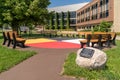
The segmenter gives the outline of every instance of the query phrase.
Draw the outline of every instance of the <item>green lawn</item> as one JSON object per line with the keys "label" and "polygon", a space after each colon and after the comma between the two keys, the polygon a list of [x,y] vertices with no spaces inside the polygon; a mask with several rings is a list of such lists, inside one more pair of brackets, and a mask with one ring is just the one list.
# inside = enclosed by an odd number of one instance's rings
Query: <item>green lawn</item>
{"label": "green lawn", "polygon": [[101,70],[89,70],[81,68],[77,65],[76,65],[75,61],[76,57],[76,53],[71,53],[67,58],[64,65],[64,70],[63,75],[73,76],[79,79],[80,78],[85,78],[87,80],[119,80],[120,78],[120,41],[117,41],[117,46],[114,48],[110,49],[106,51],[105,52],[107,53],[108,59],[105,69]]}
{"label": "green lawn", "polygon": [[18,64],[24,60],[36,54],[35,52],[31,51],[22,51],[14,49],[11,48],[11,49],[4,46],[2,46],[2,41],[3,41],[0,33],[0,44],[1,42],[0,47],[0,73],[7,70],[12,67]]}

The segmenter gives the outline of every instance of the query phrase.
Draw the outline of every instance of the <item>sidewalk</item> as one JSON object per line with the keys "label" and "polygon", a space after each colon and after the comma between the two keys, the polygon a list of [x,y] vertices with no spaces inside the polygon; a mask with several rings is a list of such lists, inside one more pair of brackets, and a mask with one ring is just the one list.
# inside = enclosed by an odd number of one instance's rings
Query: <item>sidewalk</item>
{"label": "sidewalk", "polygon": [[[17,65],[9,70],[0,74],[0,80],[76,80],[76,79],[69,77],[64,77],[60,75],[62,74],[60,74],[62,70],[64,62],[68,54],[72,52],[75,52],[79,49],[49,49],[33,48],[29,48],[29,50],[33,50],[38,52],[39,53],[34,56]],[[26,49],[28,49],[27,47]]]}

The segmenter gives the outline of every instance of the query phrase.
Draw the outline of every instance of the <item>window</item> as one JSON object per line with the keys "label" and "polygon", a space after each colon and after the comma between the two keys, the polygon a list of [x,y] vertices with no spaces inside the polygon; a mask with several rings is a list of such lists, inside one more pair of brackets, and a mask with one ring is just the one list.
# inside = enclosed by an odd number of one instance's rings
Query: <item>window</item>
{"label": "window", "polygon": [[70,18],[76,18],[76,12],[70,12]]}
{"label": "window", "polygon": [[109,3],[109,0],[106,0],[106,3]]}
{"label": "window", "polygon": [[63,13],[64,18],[67,18],[67,13],[65,13],[67,12]]}
{"label": "window", "polygon": [[86,11],[86,19],[84,20],[89,21],[90,19],[90,8],[87,8]]}
{"label": "window", "polygon": [[77,23],[80,23],[80,12],[78,12],[77,15]]}
{"label": "window", "polygon": [[97,13],[96,15],[92,15],[92,20],[94,20],[98,18]]}
{"label": "window", "polygon": [[102,6],[102,2],[103,4],[102,0],[100,2],[100,6]]}
{"label": "window", "polygon": [[84,18],[80,20],[82,21],[80,22],[84,22]]}
{"label": "window", "polygon": [[107,1],[105,5],[106,10],[108,10],[109,5],[108,5]]}
{"label": "window", "polygon": [[70,22],[70,24],[76,24],[76,19],[71,19]]}
{"label": "window", "polygon": [[92,14],[91,19],[94,20],[98,18],[97,14],[98,16],[98,3],[97,3],[93,5],[92,8]]}
{"label": "window", "polygon": [[107,9],[106,11],[106,17],[110,16],[109,15],[109,11]]}
{"label": "window", "polygon": [[[105,18],[109,16],[109,7],[108,9],[109,5],[109,0],[101,0],[102,2],[100,15],[100,18]],[[101,2],[100,3],[101,5]]]}
{"label": "window", "polygon": [[84,11],[82,11],[81,14],[81,22],[84,22]]}
{"label": "window", "polygon": [[80,20],[77,20],[77,23],[80,23]]}
{"label": "window", "polygon": [[80,16],[80,13],[77,13],[77,16]]}

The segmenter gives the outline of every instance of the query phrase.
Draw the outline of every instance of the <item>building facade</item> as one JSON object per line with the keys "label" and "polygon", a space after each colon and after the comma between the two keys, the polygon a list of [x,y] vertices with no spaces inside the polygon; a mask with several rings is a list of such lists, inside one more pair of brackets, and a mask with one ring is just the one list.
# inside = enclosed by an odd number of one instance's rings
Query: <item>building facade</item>
{"label": "building facade", "polygon": [[114,0],[114,14],[113,12],[114,16],[114,21],[113,25],[112,30],[116,32],[120,32],[120,0]]}
{"label": "building facade", "polygon": [[49,20],[49,25],[52,25],[50,26],[51,28],[52,29],[67,29],[67,28],[71,29],[76,27],[76,12],[74,11],[69,11],[71,12],[68,11],[66,12],[59,12],[61,13],[55,12],[54,14],[51,18],[50,22]]}
{"label": "building facade", "polygon": [[78,10],[77,11],[76,13],[77,17],[76,27],[78,31],[86,29],[90,29],[94,27],[95,27],[95,26],[100,24],[100,22],[104,21],[111,22],[113,23],[112,30],[112,31],[119,32],[120,32],[120,9],[119,11],[120,5],[119,6],[120,0],[92,0],[92,1]]}
{"label": "building facade", "polygon": [[50,21],[49,22],[49,28],[52,29],[68,29],[66,28],[72,29],[76,29],[76,16],[77,18],[76,12],[77,10],[87,4],[89,2],[77,4],[63,6],[50,8],[47,9],[51,12],[52,11],[54,11],[54,15],[52,16]]}

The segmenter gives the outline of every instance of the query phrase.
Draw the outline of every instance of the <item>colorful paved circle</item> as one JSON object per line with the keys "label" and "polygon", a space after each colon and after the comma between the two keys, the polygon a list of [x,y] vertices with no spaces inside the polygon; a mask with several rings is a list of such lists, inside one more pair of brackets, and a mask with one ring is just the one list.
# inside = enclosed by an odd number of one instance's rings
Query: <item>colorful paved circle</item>
{"label": "colorful paved circle", "polygon": [[28,46],[30,46],[40,48],[80,48],[80,46],[81,45],[72,43],[64,42],[44,42],[46,43],[42,43],[28,44]]}
{"label": "colorful paved circle", "polygon": [[39,48],[52,48],[57,49],[57,48],[61,49],[62,47],[62,49],[69,48],[80,48],[80,44],[79,39],[65,40],[58,41],[56,40],[49,39],[43,38],[39,38],[41,39],[31,39],[27,40],[25,44],[28,46]]}

